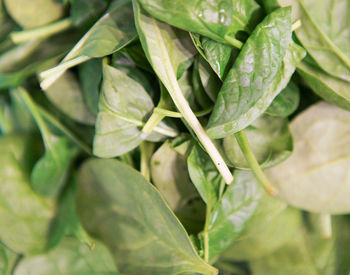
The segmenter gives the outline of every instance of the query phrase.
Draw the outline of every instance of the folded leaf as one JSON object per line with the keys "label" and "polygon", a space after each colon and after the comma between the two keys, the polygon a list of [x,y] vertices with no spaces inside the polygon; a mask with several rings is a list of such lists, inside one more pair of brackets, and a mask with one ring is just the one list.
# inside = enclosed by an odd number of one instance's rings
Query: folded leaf
{"label": "folded leaf", "polygon": [[[291,75],[295,68],[294,64],[299,58],[300,54],[297,49],[293,50],[295,46],[289,52],[287,49],[291,39],[291,8],[283,8],[275,11],[266,17],[257,27],[244,45],[235,62],[224,81],[223,85],[220,91],[208,124],[208,134],[214,138],[221,138],[234,133],[246,127],[265,110],[269,106],[273,99],[287,84]],[[287,59],[282,64],[283,58]]]}
{"label": "folded leaf", "polygon": [[310,64],[306,62],[301,62],[297,68],[297,72],[301,75],[308,85],[313,91],[324,99],[328,101],[333,104],[345,109],[350,110],[350,82],[345,81],[332,76],[326,73],[319,68]]}
{"label": "folded leaf", "polygon": [[293,10],[292,14],[293,20],[300,19],[302,27],[295,30],[297,37],[308,52],[316,61],[319,66],[325,71],[331,75],[350,82],[350,35],[348,29],[350,22],[350,4],[348,0],[339,0],[335,1],[331,0],[300,0],[296,1],[292,0],[277,0],[283,6],[292,6]]}
{"label": "folded leaf", "polygon": [[124,274],[175,274],[186,273],[217,274],[216,270],[204,262],[196,253],[185,231],[168,207],[156,189],[135,170],[116,160],[100,160],[94,159],[86,162],[80,170],[78,194],[78,213],[84,226],[91,235],[103,241],[111,250],[120,271]]}
{"label": "folded leaf", "polygon": [[349,176],[350,162],[350,148],[349,144],[350,130],[350,112],[344,110],[324,102],[320,102],[312,106],[297,116],[292,122],[290,126],[294,141],[294,152],[286,161],[275,167],[266,171],[267,175],[274,186],[278,189],[280,198],[284,200],[293,206],[314,212],[337,214],[346,213],[350,213],[350,202],[348,198],[350,193],[350,180]]}
{"label": "folded leaf", "polygon": [[[95,155],[101,157],[112,157],[124,154],[138,146],[143,140],[147,138],[147,135],[143,134],[139,128],[152,110],[154,106],[150,96],[139,83],[128,76],[123,71],[104,64],[103,71],[103,76],[102,91],[100,96],[99,111],[97,118],[93,149]],[[163,126],[164,131],[168,131],[172,134],[177,135],[174,130],[162,123],[156,130]],[[148,138],[152,138],[151,134]]]}

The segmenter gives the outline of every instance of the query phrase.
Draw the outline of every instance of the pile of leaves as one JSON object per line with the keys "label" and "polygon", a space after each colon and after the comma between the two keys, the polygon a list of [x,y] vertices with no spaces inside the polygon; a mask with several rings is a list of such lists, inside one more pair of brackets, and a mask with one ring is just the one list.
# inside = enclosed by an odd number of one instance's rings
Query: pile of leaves
{"label": "pile of leaves", "polygon": [[348,275],[350,269],[350,174],[350,2],[346,0],[63,0],[5,0],[0,2],[0,242],[0,273],[17,275],[96,274],[156,274],[315,275]]}

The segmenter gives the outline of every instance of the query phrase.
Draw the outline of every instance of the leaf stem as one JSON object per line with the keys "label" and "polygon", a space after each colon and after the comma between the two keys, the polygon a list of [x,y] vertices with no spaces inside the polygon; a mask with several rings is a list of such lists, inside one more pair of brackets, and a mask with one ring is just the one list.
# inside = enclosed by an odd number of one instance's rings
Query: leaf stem
{"label": "leaf stem", "polygon": [[332,228],[331,215],[329,214],[319,214],[319,218],[321,234],[322,237],[328,239],[332,237]]}
{"label": "leaf stem", "polygon": [[71,27],[72,23],[71,19],[67,18],[47,25],[42,27],[21,31],[14,32],[10,33],[10,37],[12,41],[16,44],[19,44],[30,40],[34,38],[44,38],[55,34],[63,31]]}
{"label": "leaf stem", "polygon": [[147,181],[150,181],[150,166],[149,164],[150,158],[152,155],[154,147],[154,145],[153,143],[149,143],[145,141],[140,144],[141,157],[140,164],[140,170],[141,174],[145,177]]}
{"label": "leaf stem", "polygon": [[[181,113],[164,109],[162,108],[156,107],[155,109],[154,107],[154,112],[157,113],[161,114],[168,117],[177,118],[182,118],[183,116]],[[193,113],[198,117],[204,116],[208,114],[212,111],[213,107],[210,107],[203,110],[196,112]]]}
{"label": "leaf stem", "polygon": [[247,138],[243,130],[240,131],[235,133],[235,137],[252,171],[258,181],[258,182],[262,184],[267,193],[273,196],[277,194],[277,190],[273,187],[264,173],[254,155]]}
{"label": "leaf stem", "polygon": [[205,223],[203,231],[203,237],[204,255],[204,260],[207,262],[209,262],[209,237],[208,230],[210,217],[211,207],[209,204],[209,202],[207,202],[206,208],[206,212]]}
{"label": "leaf stem", "polygon": [[158,124],[158,123],[166,116],[162,114],[154,111],[153,112],[151,116],[147,121],[144,126],[142,130],[142,132],[146,134],[150,134],[153,130]]}
{"label": "leaf stem", "polygon": [[302,24],[300,20],[297,20],[297,21],[293,23],[291,27],[292,31],[294,31],[300,27],[301,27]]}
{"label": "leaf stem", "polygon": [[233,46],[239,49],[241,49],[243,45],[244,44],[240,41],[234,38],[229,35],[225,35],[224,38],[227,42],[228,42]]}

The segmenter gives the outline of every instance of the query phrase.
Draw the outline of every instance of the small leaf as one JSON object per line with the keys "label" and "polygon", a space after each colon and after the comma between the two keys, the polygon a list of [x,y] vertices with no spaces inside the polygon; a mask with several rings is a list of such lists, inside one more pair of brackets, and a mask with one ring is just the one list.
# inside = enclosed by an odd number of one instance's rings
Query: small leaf
{"label": "small leaf", "polygon": [[163,274],[198,273],[210,275],[218,274],[216,270],[204,262],[196,253],[186,232],[165,203],[156,189],[135,170],[116,160],[102,160],[94,159],[86,162],[80,170],[78,194],[77,200],[78,212],[83,225],[91,235],[101,239],[111,250],[121,272],[125,274]]}
{"label": "small leaf", "polygon": [[297,108],[299,105],[300,98],[300,94],[298,86],[292,82],[289,82],[289,83],[286,88],[281,91],[279,95],[273,100],[271,104],[265,112],[267,114],[273,116],[283,117],[287,117],[293,113]]}
{"label": "small leaf", "polygon": [[335,214],[350,213],[350,202],[348,198],[350,193],[350,179],[348,175],[350,164],[350,148],[349,144],[350,130],[350,112],[344,110],[324,102],[320,102],[310,107],[295,118],[290,125],[294,141],[294,150],[292,155],[283,163],[266,171],[267,175],[274,186],[278,189],[280,198],[293,206],[314,212]]}
{"label": "small leaf", "polygon": [[[265,115],[264,115],[253,121],[244,131],[248,139],[250,145],[257,160],[262,167],[265,168],[273,167],[286,159],[291,155],[293,148],[293,143],[291,134],[289,130],[287,119]],[[233,165],[234,167],[242,169],[249,169],[250,167],[234,135],[232,135],[225,138],[223,143],[226,156]]]}

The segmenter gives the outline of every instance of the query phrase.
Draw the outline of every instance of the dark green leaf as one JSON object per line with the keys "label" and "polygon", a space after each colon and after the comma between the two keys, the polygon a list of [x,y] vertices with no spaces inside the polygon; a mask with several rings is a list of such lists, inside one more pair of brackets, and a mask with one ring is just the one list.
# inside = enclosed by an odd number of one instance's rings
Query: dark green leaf
{"label": "dark green leaf", "polygon": [[78,190],[78,212],[84,226],[92,236],[102,240],[112,250],[119,269],[125,274],[172,274],[189,273],[216,274],[216,270],[201,260],[195,251],[185,231],[154,187],[145,180],[143,176],[131,168],[116,160],[95,160],[85,162],[80,172],[80,184]]}
{"label": "dark green leaf", "polygon": [[97,241],[93,250],[84,244],[73,238],[65,238],[57,247],[45,254],[34,256],[25,257],[25,258],[21,260],[15,270],[14,275],[27,275],[31,274],[42,275],[55,275],[59,274],[70,275],[76,274],[83,275],[120,275],[114,263],[112,255],[108,250],[105,245]]}
{"label": "dark green leaf", "polygon": [[[293,148],[293,141],[288,125],[288,120],[284,118],[275,117],[264,115],[254,121],[244,130],[255,157],[259,163],[264,168],[268,168],[276,165],[283,161],[291,155]],[[225,137],[223,144],[226,156],[235,167],[242,169],[249,169],[250,167],[234,135]]]}
{"label": "dark green leaf", "polygon": [[221,138],[238,131],[246,127],[266,109],[273,99],[287,84],[291,75],[294,71],[295,67],[295,63],[299,62],[301,53],[299,48],[295,49],[296,45],[292,44],[292,48],[288,51],[287,49],[291,39],[291,27],[290,8],[285,8],[276,10],[265,18],[257,27],[244,45],[233,66],[229,72],[224,82],[217,99],[208,126],[208,134],[214,138]]}
{"label": "dark green leaf", "polygon": [[70,16],[72,19],[74,25],[78,26],[82,26],[89,25],[99,18],[101,15],[106,9],[108,5],[109,0],[72,0],[71,3],[70,12]]}
{"label": "dark green leaf", "polygon": [[265,112],[267,114],[272,116],[285,117],[286,117],[292,114],[297,108],[299,104],[300,98],[300,94],[298,86],[292,82],[289,82],[289,83],[286,88],[281,91],[279,95],[273,100],[271,104]]}
{"label": "dark green leaf", "polygon": [[255,212],[262,194],[260,187],[250,172],[236,170],[234,177],[234,182],[228,186],[226,191],[221,199],[213,210],[210,215],[210,221],[208,230],[209,240],[209,257],[212,259],[228,248],[242,232],[247,223]]}
{"label": "dark green leaf", "polygon": [[198,33],[205,36],[222,43],[230,44],[230,38],[234,38],[237,31],[250,31],[249,24],[255,12],[257,12],[259,7],[254,0],[240,0],[236,1],[228,0],[219,1],[197,0],[189,2],[185,2],[177,0],[140,0],[142,7],[149,13],[156,18],[169,24],[191,32]]}

